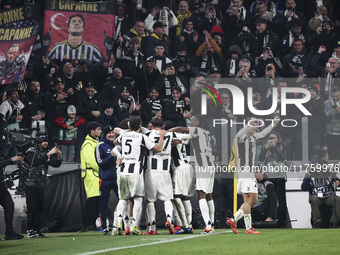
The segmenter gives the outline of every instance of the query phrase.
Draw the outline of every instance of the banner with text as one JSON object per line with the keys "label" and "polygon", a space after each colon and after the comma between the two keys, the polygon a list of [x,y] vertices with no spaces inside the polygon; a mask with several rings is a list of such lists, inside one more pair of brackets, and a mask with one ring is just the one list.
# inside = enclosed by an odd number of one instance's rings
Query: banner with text
{"label": "banner with text", "polygon": [[61,60],[68,59],[74,59],[100,62],[109,59],[112,49],[114,31],[115,15],[113,15],[115,6],[113,1],[99,2],[82,2],[47,0],[44,16],[43,41],[44,51],[48,58]]}
{"label": "banner with text", "polygon": [[15,9],[13,9],[0,13],[0,84],[9,84],[21,80],[25,72],[28,61],[36,38],[42,26],[42,19],[40,7],[37,5],[28,5],[30,6],[25,6]]}

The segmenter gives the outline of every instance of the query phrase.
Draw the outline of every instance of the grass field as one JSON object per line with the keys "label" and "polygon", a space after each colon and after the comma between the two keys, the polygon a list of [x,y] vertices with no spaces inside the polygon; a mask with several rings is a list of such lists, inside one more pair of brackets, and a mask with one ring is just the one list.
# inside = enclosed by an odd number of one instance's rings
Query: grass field
{"label": "grass field", "polygon": [[11,254],[15,255],[22,254],[42,254],[46,255],[51,254],[155,254],[320,254],[339,253],[340,229],[261,229],[261,235],[247,235],[241,230],[237,236],[228,229],[218,229],[216,234],[205,235],[199,234],[197,229],[193,235],[169,235],[163,230],[159,231],[160,235],[154,236],[104,236],[98,232],[74,233],[50,233],[45,235],[49,238],[39,238],[8,241],[0,240],[0,254],[3,255]]}

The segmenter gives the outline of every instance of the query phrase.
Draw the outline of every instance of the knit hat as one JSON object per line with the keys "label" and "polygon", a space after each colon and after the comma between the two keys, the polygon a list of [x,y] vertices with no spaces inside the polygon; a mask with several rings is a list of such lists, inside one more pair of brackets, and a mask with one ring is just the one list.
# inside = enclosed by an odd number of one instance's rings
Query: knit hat
{"label": "knit hat", "polygon": [[160,28],[168,26],[167,25],[159,21],[158,21],[154,23],[153,27],[154,31],[156,28]]}
{"label": "knit hat", "polygon": [[154,86],[149,89],[149,93],[153,91],[154,90],[158,92],[159,92],[159,89],[156,87]]}
{"label": "knit hat", "polygon": [[103,136],[106,137],[106,135],[110,132],[114,130],[114,127],[111,125],[107,125],[103,130]]}
{"label": "knit hat", "polygon": [[83,88],[90,87],[95,87],[94,82],[93,81],[89,79],[86,79],[82,81],[83,87]]}
{"label": "knit hat", "polygon": [[58,84],[59,83],[63,83],[64,85],[64,79],[61,77],[55,77],[53,80],[53,84],[54,86]]}
{"label": "knit hat", "polygon": [[224,33],[220,25],[217,25],[213,26],[210,32],[210,36],[212,36],[213,38],[214,34],[217,34],[221,36],[222,38],[224,35]]}
{"label": "knit hat", "polygon": [[69,105],[67,109],[67,114],[76,114],[76,107],[73,105]]}

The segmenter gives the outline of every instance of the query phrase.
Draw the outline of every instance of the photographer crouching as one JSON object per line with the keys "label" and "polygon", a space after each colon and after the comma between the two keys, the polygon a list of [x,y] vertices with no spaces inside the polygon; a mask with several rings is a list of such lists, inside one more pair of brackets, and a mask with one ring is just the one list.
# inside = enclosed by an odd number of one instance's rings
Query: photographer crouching
{"label": "photographer crouching", "polygon": [[22,160],[22,156],[17,156],[10,158],[6,159],[0,156],[0,205],[4,208],[5,227],[6,225],[5,239],[7,240],[22,239],[24,236],[17,233],[13,230],[14,203],[13,200],[5,184],[4,168],[9,165],[18,162],[19,164]]}
{"label": "photographer crouching", "polygon": [[27,238],[41,237],[45,237],[40,231],[39,222],[40,224],[40,218],[42,214],[44,205],[44,188],[50,183],[47,174],[49,165],[53,167],[60,167],[62,160],[62,154],[60,150],[56,147],[54,147],[50,150],[48,150],[48,143],[47,136],[43,137],[39,136],[38,140],[35,141],[35,145],[27,150],[25,154],[24,161],[30,166],[30,170],[28,174],[28,178],[25,184],[26,201],[27,209]]}

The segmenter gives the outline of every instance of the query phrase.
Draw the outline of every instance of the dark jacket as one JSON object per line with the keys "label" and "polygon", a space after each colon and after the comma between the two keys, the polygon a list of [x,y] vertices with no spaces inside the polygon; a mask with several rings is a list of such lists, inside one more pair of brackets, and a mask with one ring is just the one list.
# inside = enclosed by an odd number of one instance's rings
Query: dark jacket
{"label": "dark jacket", "polygon": [[49,157],[47,155],[49,149],[36,149],[32,147],[27,150],[25,154],[24,160],[30,167],[31,165],[30,171],[27,179],[26,186],[34,187],[39,189],[43,188],[49,184],[49,181],[47,177],[48,168],[49,166],[56,167],[60,167],[62,161],[61,157],[59,160],[57,154],[54,154]]}
{"label": "dark jacket", "polygon": [[77,110],[77,114],[78,114],[84,117],[87,122],[91,121],[95,121],[99,122],[101,117],[102,116],[97,117],[94,117],[91,113],[91,111],[102,111],[103,101],[100,95],[95,91],[92,97],[88,96],[84,89],[81,90],[79,97],[79,102],[76,106]]}
{"label": "dark jacket", "polygon": [[101,141],[101,142],[97,144],[95,151],[95,157],[99,167],[99,179],[116,180],[117,176],[116,171],[117,171],[116,164],[116,157],[112,157],[111,152],[114,147],[114,146],[113,142],[108,140],[102,134]]}

